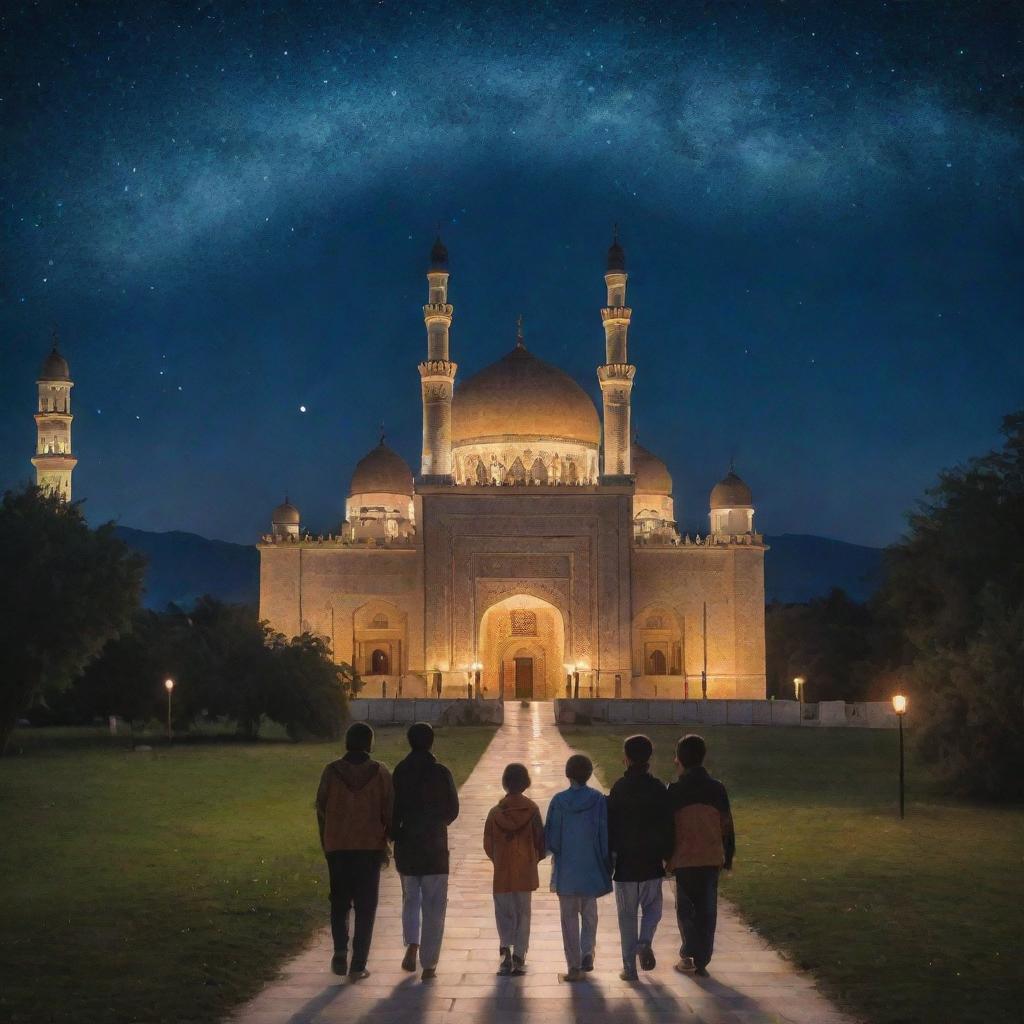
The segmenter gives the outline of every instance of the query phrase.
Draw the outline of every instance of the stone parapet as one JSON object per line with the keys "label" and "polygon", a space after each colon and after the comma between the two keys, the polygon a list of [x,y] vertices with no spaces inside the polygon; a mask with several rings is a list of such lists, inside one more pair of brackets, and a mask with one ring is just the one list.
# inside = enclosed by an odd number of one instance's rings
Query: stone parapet
{"label": "stone parapet", "polygon": [[580,724],[603,723],[630,725],[664,724],[695,725],[850,727],[871,728],[897,728],[898,720],[889,702],[850,702],[834,701],[811,704],[785,700],[683,700],[582,698],[578,699],[555,699],[554,704],[555,721],[559,724]]}
{"label": "stone parapet", "polygon": [[418,698],[356,698],[349,701],[348,706],[350,720],[366,722],[372,725],[406,725],[421,721],[436,725],[473,725],[486,724],[501,725],[504,720],[504,704],[496,700],[440,699]]}

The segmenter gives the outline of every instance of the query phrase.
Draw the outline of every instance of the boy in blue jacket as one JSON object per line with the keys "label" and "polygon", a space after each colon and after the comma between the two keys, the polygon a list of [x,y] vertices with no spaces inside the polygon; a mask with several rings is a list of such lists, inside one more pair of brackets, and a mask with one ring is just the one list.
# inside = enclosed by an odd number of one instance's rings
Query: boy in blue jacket
{"label": "boy in blue jacket", "polygon": [[567,761],[565,773],[570,783],[569,788],[554,796],[549,805],[545,827],[546,844],[553,856],[551,888],[559,897],[563,944],[568,970],[564,980],[572,982],[582,980],[585,972],[593,971],[598,916],[596,899],[612,890],[608,849],[607,804],[603,794],[586,785],[593,772],[592,762],[585,755],[575,754]]}

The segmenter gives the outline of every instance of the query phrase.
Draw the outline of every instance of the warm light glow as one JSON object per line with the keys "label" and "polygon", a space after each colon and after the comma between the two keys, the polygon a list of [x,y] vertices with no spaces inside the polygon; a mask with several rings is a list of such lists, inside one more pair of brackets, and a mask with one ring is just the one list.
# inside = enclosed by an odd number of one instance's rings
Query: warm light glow
{"label": "warm light glow", "polygon": [[801,676],[796,676],[793,680],[795,695],[797,699],[799,699],[801,691],[805,683],[805,677]]}
{"label": "warm light glow", "polygon": [[575,667],[576,671],[586,671],[588,667],[587,662],[581,661],[576,663]]}
{"label": "warm light glow", "polygon": [[564,667],[567,674],[571,674],[574,670],[574,665],[570,663],[564,663]]}
{"label": "warm light glow", "polygon": [[174,687],[174,680],[169,678],[165,680],[165,688],[169,693]]}
{"label": "warm light glow", "polygon": [[907,697],[903,695],[893,695],[892,702],[894,710],[897,715],[901,715],[905,713],[907,709]]}

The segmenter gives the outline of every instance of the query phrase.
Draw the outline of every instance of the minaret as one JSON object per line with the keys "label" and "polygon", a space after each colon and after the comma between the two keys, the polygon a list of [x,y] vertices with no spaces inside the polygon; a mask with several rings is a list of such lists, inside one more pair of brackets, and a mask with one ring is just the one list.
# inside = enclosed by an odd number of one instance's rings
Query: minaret
{"label": "minaret", "polygon": [[630,411],[631,391],[636,368],[628,362],[627,336],[632,310],[625,305],[627,274],[625,270],[625,253],[619,242],[617,228],[608,252],[605,279],[607,287],[607,306],[600,311],[606,337],[606,363],[597,369],[603,400],[603,424],[604,434],[602,478],[623,478],[631,475],[631,439]]}
{"label": "minaret", "polygon": [[423,308],[427,337],[427,360],[419,364],[423,409],[423,426],[421,473],[424,483],[444,484],[453,482],[451,429],[453,387],[457,364],[449,360],[449,334],[454,307],[447,302],[448,268],[448,253],[439,235],[431,251],[427,276],[429,288],[428,302]]}
{"label": "minaret", "polygon": [[36,453],[31,460],[36,470],[36,485],[42,489],[58,495],[66,501],[71,500],[71,477],[78,460],[72,453],[71,428],[73,417],[71,413],[70,391],[73,386],[67,361],[60,355],[57,346],[57,335],[54,331],[52,351],[44,362],[37,381],[38,393],[38,407],[35,417],[37,432]]}

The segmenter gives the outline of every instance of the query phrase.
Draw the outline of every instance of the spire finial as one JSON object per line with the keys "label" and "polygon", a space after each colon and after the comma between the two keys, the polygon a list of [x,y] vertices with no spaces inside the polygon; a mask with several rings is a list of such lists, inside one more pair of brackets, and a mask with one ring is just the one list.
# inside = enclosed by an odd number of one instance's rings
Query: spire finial
{"label": "spire finial", "polygon": [[55,322],[52,329],[52,347],[54,352],[58,351],[59,337],[58,328]]}
{"label": "spire finial", "polygon": [[730,474],[735,474],[735,452],[730,457],[729,470]]}
{"label": "spire finial", "polygon": [[608,271],[625,272],[625,253],[619,241],[619,226],[616,221],[613,225],[613,240],[607,254],[607,267]]}
{"label": "spire finial", "polygon": [[385,444],[386,435],[385,430],[385,425],[383,421],[380,424],[380,435],[379,444],[382,448]]}
{"label": "spire finial", "polygon": [[516,344],[516,349],[524,349],[523,317],[520,312],[517,317]]}
{"label": "spire finial", "polygon": [[436,238],[431,250],[430,257],[431,268],[440,269],[447,267],[448,261],[448,252],[441,238],[440,229],[442,224],[438,220]]}

